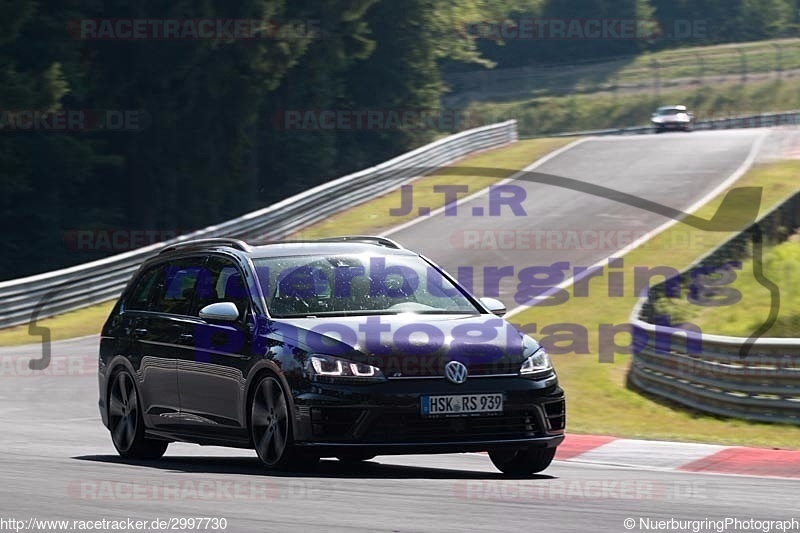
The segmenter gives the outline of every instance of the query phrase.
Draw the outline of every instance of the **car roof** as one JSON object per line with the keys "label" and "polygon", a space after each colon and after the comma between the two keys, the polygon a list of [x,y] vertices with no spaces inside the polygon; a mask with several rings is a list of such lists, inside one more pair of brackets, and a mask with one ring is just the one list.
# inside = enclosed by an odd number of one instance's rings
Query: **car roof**
{"label": "car roof", "polygon": [[311,255],[331,255],[364,254],[396,255],[417,256],[415,252],[405,249],[398,243],[387,238],[370,236],[344,236],[313,240],[280,241],[256,245],[251,245],[241,240],[230,238],[214,238],[189,240],[168,245],[156,257],[167,257],[174,254],[199,253],[207,253],[215,251],[223,251],[246,255],[251,258],[260,258]]}
{"label": "car roof", "polygon": [[688,108],[684,105],[675,105],[673,106],[663,106],[658,108],[659,111],[662,110],[674,109],[684,111]]}

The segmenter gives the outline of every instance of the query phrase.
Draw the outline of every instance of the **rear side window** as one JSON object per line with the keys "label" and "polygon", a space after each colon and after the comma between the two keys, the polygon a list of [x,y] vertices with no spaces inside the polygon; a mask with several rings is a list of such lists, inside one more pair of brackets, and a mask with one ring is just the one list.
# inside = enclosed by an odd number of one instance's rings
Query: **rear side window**
{"label": "rear side window", "polygon": [[153,311],[172,314],[189,315],[198,279],[202,270],[202,259],[174,261],[165,265],[163,283],[156,285],[157,290]]}
{"label": "rear side window", "polygon": [[135,310],[150,310],[151,295],[155,292],[153,289],[162,268],[157,266],[151,268],[142,274],[139,278],[130,294],[125,304],[126,309]]}

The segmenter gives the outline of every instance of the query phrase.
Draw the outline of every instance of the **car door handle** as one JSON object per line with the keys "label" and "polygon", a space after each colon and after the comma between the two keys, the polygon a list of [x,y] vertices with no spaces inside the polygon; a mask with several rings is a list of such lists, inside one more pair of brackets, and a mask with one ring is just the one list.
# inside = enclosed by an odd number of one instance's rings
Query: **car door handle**
{"label": "car door handle", "polygon": [[180,334],[179,337],[182,340],[193,340],[193,335],[188,333],[183,333],[185,334]]}
{"label": "car door handle", "polygon": [[138,329],[134,329],[133,333],[137,336],[142,336],[148,333],[148,330],[145,328],[136,328]]}

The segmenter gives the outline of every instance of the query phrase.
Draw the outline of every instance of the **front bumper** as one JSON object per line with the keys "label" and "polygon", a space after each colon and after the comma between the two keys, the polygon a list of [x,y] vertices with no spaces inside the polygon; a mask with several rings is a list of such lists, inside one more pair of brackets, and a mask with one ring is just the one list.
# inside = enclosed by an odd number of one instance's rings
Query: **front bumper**
{"label": "front bumper", "polygon": [[[563,440],[565,423],[565,397],[554,376],[539,381],[517,377],[499,377],[473,378],[463,385],[454,385],[442,379],[421,379],[393,380],[373,385],[341,385],[308,383],[305,390],[295,390],[295,441],[298,446],[312,447],[321,454],[347,448],[379,454],[468,452],[507,447],[554,447]],[[422,416],[420,412],[421,395],[475,394],[499,392],[504,394],[503,414],[431,418]]]}
{"label": "front bumper", "polygon": [[664,130],[685,130],[691,128],[691,122],[667,122],[665,123],[652,123],[653,127]]}

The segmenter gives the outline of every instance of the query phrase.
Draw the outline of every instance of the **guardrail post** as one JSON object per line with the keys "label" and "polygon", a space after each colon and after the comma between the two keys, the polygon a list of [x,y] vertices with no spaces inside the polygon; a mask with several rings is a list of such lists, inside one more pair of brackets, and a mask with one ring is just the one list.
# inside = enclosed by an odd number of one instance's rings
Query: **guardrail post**
{"label": "guardrail post", "polygon": [[694,52],[697,59],[698,65],[698,83],[703,86],[704,80],[705,68],[703,56],[700,52]]}
{"label": "guardrail post", "polygon": [[660,63],[654,58],[651,62],[651,66],[654,71],[654,85],[655,95],[658,96],[660,95],[660,87],[661,83],[660,78]]}
{"label": "guardrail post", "polygon": [[748,68],[746,54],[742,48],[738,47],[736,49],[740,56],[741,76],[741,80],[743,83],[747,81],[748,76],[747,70]]}

